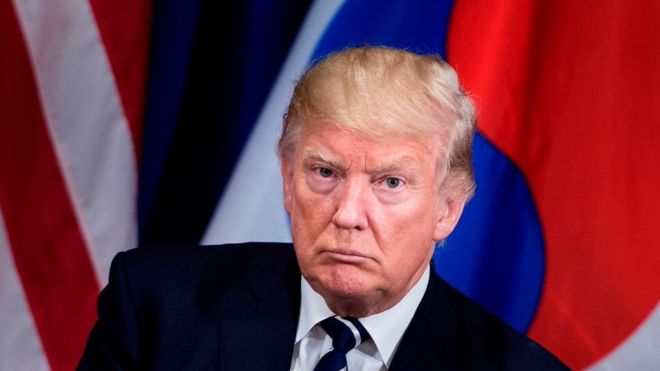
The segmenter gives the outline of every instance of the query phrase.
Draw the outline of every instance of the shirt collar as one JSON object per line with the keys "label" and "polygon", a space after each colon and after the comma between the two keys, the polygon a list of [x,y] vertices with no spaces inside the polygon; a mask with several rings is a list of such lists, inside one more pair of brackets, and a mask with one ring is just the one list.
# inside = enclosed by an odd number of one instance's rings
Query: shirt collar
{"label": "shirt collar", "polygon": [[[381,357],[388,368],[401,339],[425,293],[429,281],[430,267],[427,266],[422,276],[418,281],[399,302],[389,309],[383,312],[359,319],[361,323],[369,333],[376,346]],[[328,317],[336,315],[329,308],[321,295],[314,291],[304,277],[301,277],[301,307],[295,343],[299,342],[319,322]]]}

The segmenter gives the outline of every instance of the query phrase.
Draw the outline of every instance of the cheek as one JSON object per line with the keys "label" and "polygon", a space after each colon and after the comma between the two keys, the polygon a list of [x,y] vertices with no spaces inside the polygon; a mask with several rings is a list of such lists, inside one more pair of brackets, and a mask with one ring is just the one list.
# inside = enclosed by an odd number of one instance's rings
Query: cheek
{"label": "cheek", "polygon": [[326,194],[321,194],[314,192],[309,188],[304,180],[298,181],[293,189],[293,195],[292,199],[293,203],[293,209],[297,212],[298,216],[302,218],[302,222],[308,222],[320,219],[324,219],[328,211],[331,207],[331,197]]}
{"label": "cheek", "polygon": [[303,180],[295,183],[292,188],[290,210],[291,224],[294,241],[300,244],[312,244],[319,236],[332,220],[332,197],[312,192],[307,186]]}
{"label": "cheek", "polygon": [[379,213],[379,219],[377,236],[381,241],[380,245],[386,255],[391,257],[390,262],[395,265],[399,263],[417,262],[422,258],[427,256],[434,245],[433,239],[437,215],[429,203],[421,201],[404,205],[397,205],[397,208],[383,208]]}
{"label": "cheek", "polygon": [[420,233],[425,236],[432,235],[432,230],[435,223],[436,215],[435,208],[431,205],[431,201],[427,201],[426,199],[422,199],[398,205],[381,207],[378,213],[378,218],[389,232],[404,236],[413,237],[421,237]]}

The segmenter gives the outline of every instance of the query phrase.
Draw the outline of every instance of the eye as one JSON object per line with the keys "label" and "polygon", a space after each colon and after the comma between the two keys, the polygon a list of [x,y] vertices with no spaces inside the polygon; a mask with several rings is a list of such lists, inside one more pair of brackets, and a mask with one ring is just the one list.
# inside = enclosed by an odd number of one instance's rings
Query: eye
{"label": "eye", "polygon": [[324,167],[319,167],[317,170],[319,175],[322,177],[327,178],[332,176],[333,174],[332,170],[329,169]]}
{"label": "eye", "polygon": [[385,183],[388,188],[394,189],[400,186],[401,184],[401,180],[398,178],[390,177],[385,179]]}

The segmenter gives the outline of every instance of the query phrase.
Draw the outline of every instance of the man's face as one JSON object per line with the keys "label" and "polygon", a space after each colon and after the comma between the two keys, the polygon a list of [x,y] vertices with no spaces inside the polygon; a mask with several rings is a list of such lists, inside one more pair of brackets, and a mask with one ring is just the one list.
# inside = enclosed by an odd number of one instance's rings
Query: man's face
{"label": "man's face", "polygon": [[339,314],[361,316],[380,312],[396,304],[419,279],[431,259],[436,240],[444,239],[453,228],[462,210],[464,202],[456,202],[443,194],[439,187],[438,150],[433,145],[435,138],[404,137],[398,136],[388,140],[374,140],[331,125],[319,125],[312,130],[304,129],[293,153],[282,160],[286,209],[290,215],[294,245],[301,272],[313,288],[323,296],[331,309]]}

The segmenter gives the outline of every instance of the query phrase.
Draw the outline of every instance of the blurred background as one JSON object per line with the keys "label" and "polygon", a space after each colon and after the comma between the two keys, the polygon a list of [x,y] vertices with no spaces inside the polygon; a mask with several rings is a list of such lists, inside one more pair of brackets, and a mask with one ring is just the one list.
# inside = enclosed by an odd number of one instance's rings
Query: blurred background
{"label": "blurred background", "polygon": [[547,347],[572,368],[600,370],[657,370],[660,364],[660,95],[660,2],[653,0],[552,1],[420,0],[399,1],[353,0],[271,0],[231,2],[204,0],[0,0],[0,370],[69,370],[75,368],[94,320],[97,293],[106,284],[110,262],[117,252],[138,246],[256,241],[290,241],[275,150],[282,115],[297,76],[314,60],[347,46],[385,45],[444,56],[456,69],[479,108],[478,132],[474,145],[477,191],[456,230],[433,256],[437,273],[502,319]]}

